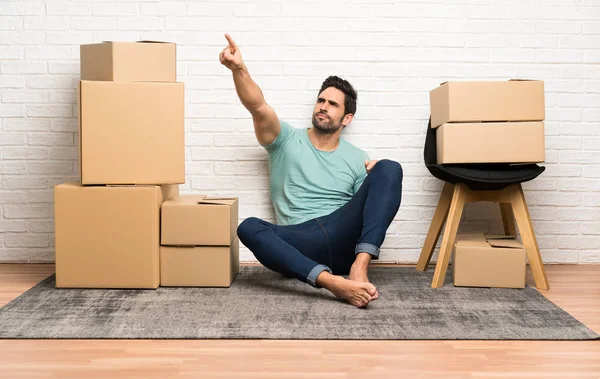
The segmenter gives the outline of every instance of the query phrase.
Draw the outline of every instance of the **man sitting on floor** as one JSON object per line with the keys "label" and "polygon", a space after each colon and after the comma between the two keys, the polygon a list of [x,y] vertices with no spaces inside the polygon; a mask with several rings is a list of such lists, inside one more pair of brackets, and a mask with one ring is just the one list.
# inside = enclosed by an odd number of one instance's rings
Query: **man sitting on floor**
{"label": "man sitting on floor", "polygon": [[[294,277],[317,288],[323,287],[357,307],[364,307],[379,296],[377,288],[367,280],[368,266],[371,259],[377,259],[387,230],[400,206],[403,172],[400,164],[390,160],[370,161],[367,153],[339,137],[343,128],[350,124],[356,111],[357,92],[347,81],[333,75],[327,78],[320,89],[312,115],[312,128],[298,129],[279,119],[272,107],[267,104],[259,87],[251,78],[243,61],[239,47],[227,33],[228,46],[220,53],[220,62],[231,70],[237,93],[242,103],[252,115],[257,140],[268,152],[271,197],[277,219],[276,225],[254,217],[246,218],[236,230],[239,238],[265,267],[287,276]],[[347,279],[340,275],[349,274]]]}

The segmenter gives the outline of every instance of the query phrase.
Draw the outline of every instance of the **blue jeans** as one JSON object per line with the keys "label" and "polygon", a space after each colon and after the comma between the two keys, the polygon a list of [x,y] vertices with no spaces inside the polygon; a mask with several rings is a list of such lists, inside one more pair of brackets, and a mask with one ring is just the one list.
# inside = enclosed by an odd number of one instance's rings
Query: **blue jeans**
{"label": "blue jeans", "polygon": [[324,271],[337,275],[348,274],[357,254],[363,252],[370,254],[373,259],[378,259],[380,248],[384,240],[387,230],[399,208],[401,199],[403,171],[401,165],[394,161],[385,159],[377,162],[366,178],[359,190],[350,201],[329,215],[315,218],[296,225],[276,225],[255,217],[246,218],[238,227],[237,231],[240,241],[253,252],[258,261],[268,268],[289,277],[294,277],[315,287],[317,276]]}

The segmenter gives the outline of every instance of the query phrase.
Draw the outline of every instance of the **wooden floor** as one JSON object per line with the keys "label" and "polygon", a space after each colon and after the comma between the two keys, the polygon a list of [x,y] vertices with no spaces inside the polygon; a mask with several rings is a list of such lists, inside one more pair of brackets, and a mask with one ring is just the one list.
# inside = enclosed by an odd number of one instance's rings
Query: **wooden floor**
{"label": "wooden floor", "polygon": [[[0,378],[203,378],[451,378],[600,378],[600,341],[561,342],[556,341],[279,341],[187,340],[183,341],[147,340],[0,340]],[[600,265],[548,265],[546,269],[551,289],[541,293],[595,331],[600,333]],[[0,265],[0,307],[25,291],[54,271],[54,265],[5,265]],[[532,277],[528,277],[528,284],[533,285]]]}

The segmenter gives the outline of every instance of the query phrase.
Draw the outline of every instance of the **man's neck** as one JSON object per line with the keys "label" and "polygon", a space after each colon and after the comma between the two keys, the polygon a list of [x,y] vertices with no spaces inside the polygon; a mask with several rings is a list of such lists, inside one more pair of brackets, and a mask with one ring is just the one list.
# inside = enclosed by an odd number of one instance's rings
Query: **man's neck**
{"label": "man's neck", "polygon": [[336,150],[339,145],[340,136],[342,128],[332,134],[325,134],[320,132],[313,127],[308,129],[308,133],[309,139],[315,148],[322,151],[329,152]]}

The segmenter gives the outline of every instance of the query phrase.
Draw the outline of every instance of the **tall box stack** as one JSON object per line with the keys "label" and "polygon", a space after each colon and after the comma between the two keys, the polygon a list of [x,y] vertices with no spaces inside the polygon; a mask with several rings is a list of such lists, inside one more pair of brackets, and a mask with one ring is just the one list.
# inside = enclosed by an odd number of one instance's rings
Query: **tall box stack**
{"label": "tall box stack", "polygon": [[178,198],[178,185],[185,182],[184,131],[184,84],[176,82],[176,45],[171,43],[143,42],[124,43],[118,42],[105,42],[81,46],[81,80],[78,87],[79,134],[81,183],[65,183],[55,186],[56,271],[56,286],[84,288],[158,288],[160,279],[160,210],[164,200]]}
{"label": "tall box stack", "polygon": [[[490,163],[515,164],[540,163],[545,160],[544,120],[545,116],[544,82],[536,80],[514,80],[505,81],[471,82],[445,82],[430,92],[431,127],[436,129],[437,164],[457,164]],[[526,255],[524,246],[516,240],[516,236],[496,236],[480,234],[458,235],[456,239],[453,267],[454,286],[469,286],[523,288],[525,284]]]}
{"label": "tall box stack", "polygon": [[229,287],[239,272],[239,240],[237,236],[238,214],[238,197],[210,197],[203,195],[186,195],[173,200],[165,201],[162,206],[162,216],[160,258],[160,286],[228,287]]}
{"label": "tall box stack", "polygon": [[184,131],[184,83],[176,83],[176,45],[171,43],[118,43],[112,42],[81,46],[81,80],[79,88],[80,152],[80,171],[83,185],[108,185],[181,184],[185,182]]}
{"label": "tall box stack", "polygon": [[436,129],[437,164],[484,163],[537,163],[545,161],[544,123],[545,115],[544,82],[536,80],[511,80],[492,82],[445,82],[430,92],[431,127]]}

